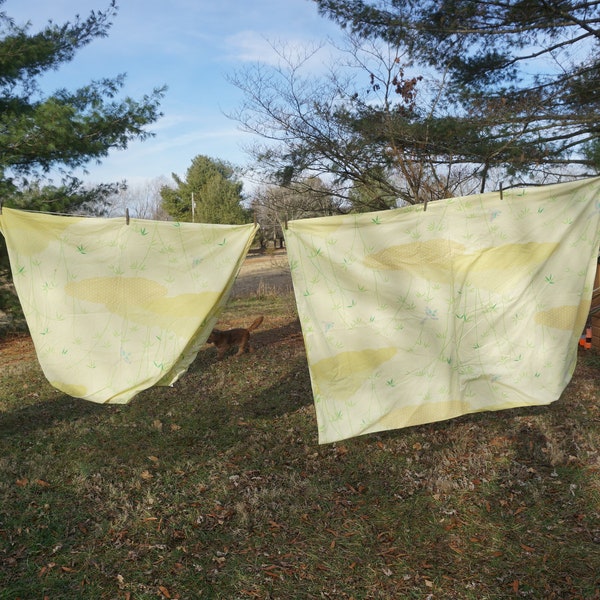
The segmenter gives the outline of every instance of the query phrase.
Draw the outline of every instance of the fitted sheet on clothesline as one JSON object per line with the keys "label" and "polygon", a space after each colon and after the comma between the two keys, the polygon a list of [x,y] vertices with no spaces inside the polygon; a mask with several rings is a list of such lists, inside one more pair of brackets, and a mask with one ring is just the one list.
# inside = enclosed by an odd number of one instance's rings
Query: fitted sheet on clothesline
{"label": "fitted sheet on clothesline", "polygon": [[285,237],[297,304],[306,347],[321,444],[363,434],[447,419],[474,412],[548,403],[558,399],[574,370],[579,337],[589,310],[598,253],[600,222],[600,177],[566,184],[506,190],[503,194],[491,193],[430,202],[425,212],[422,205],[375,213],[329,217],[289,222]]}
{"label": "fitted sheet on clothesline", "polygon": [[103,403],[126,403],[137,393],[154,385],[171,385],[184,373],[207,338],[228,295],[257,229],[255,225],[219,225],[170,222],[117,218],[110,219],[61,216],[4,209],[0,217],[0,230],[6,239],[14,282],[44,374],[53,386],[72,396]]}

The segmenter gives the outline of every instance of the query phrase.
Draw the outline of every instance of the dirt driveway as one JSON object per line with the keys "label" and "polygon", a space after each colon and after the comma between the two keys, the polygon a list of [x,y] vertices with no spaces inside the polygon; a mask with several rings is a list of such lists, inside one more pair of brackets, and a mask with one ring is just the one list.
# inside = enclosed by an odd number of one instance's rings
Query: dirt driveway
{"label": "dirt driveway", "polygon": [[292,281],[286,251],[280,249],[262,253],[256,252],[249,252],[234,284],[231,297],[238,298],[257,294],[274,293],[285,293],[292,292]]}

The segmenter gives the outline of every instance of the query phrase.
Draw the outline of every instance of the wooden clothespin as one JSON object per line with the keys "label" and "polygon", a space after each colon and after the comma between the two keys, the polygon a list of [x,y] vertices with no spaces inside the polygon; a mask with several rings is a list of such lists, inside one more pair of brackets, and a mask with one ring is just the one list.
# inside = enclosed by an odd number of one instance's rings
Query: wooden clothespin
{"label": "wooden clothespin", "polygon": [[129,210],[127,207],[125,210],[126,225],[129,225],[130,223],[130,219]]}
{"label": "wooden clothespin", "polygon": [[500,182],[499,192],[500,196],[500,199],[503,200],[503,184],[504,183]]}

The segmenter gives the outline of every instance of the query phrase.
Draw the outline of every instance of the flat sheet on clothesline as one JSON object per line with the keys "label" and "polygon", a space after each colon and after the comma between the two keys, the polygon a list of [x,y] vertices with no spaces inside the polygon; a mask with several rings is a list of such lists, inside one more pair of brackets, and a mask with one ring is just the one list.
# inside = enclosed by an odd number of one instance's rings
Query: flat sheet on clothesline
{"label": "flat sheet on clothesline", "polygon": [[126,403],[137,393],[154,385],[171,385],[185,372],[209,334],[226,300],[257,229],[255,225],[211,225],[131,219],[127,225],[125,218],[80,218],[19,211],[4,208],[0,217],[0,230],[6,239],[14,282],[44,374],[53,386],[72,396],[103,403]]}
{"label": "flat sheet on clothesline", "polygon": [[530,405],[545,405],[559,398],[575,368],[578,340],[588,315],[598,252],[600,225],[600,177],[566,184],[506,190],[501,199],[498,192],[430,202],[425,212],[422,205],[383,212],[290,221],[285,235],[294,288],[306,347],[321,444],[364,434],[443,420],[470,413]]}

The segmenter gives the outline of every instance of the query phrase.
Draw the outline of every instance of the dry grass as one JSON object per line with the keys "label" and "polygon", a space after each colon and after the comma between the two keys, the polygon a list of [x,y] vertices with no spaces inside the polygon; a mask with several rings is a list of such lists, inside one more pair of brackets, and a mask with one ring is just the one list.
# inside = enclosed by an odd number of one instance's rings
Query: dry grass
{"label": "dry grass", "polygon": [[99,599],[201,598],[228,599],[262,598],[407,599],[600,598],[600,358],[591,354],[582,356],[575,377],[561,400],[548,407],[480,414],[319,447],[304,349],[292,297],[263,289],[255,296],[232,301],[222,318],[229,326],[244,325],[261,313],[266,320],[253,337],[255,352],[217,362],[214,347],[203,349],[185,377],[172,388],[154,388],[139,395],[127,406],[101,406],[64,396],[45,382],[26,338],[0,346],[0,598]]}

